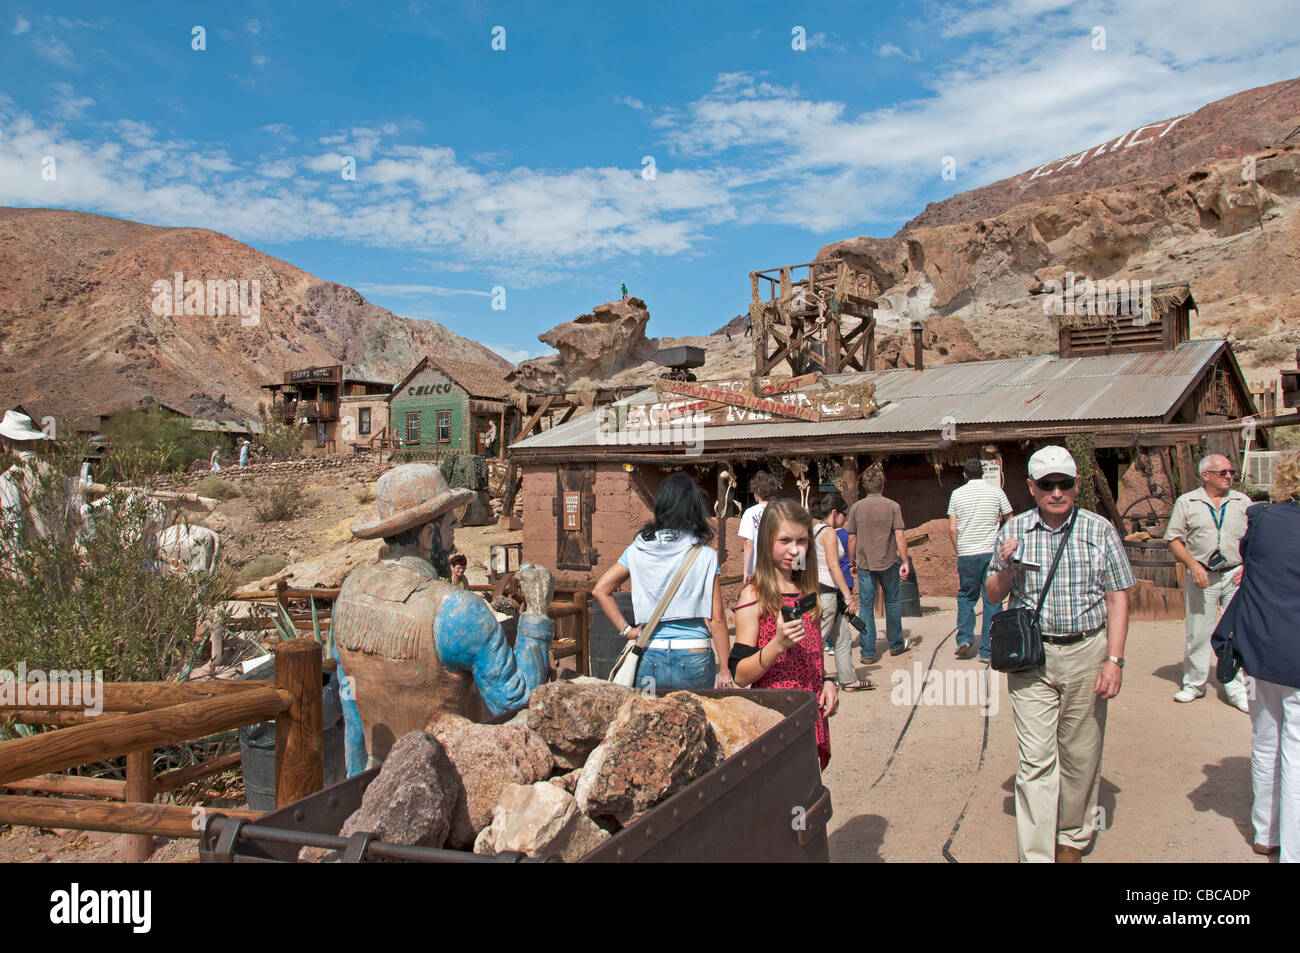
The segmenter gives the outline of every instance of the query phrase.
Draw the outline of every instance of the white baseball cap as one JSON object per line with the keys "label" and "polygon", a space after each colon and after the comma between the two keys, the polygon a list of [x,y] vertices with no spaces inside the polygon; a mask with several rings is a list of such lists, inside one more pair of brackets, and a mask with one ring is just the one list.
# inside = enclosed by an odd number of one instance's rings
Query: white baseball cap
{"label": "white baseball cap", "polygon": [[1078,474],[1076,463],[1071,455],[1065,448],[1053,445],[1042,448],[1033,454],[1028,460],[1028,472],[1031,479],[1037,480],[1052,474],[1060,474],[1077,478]]}

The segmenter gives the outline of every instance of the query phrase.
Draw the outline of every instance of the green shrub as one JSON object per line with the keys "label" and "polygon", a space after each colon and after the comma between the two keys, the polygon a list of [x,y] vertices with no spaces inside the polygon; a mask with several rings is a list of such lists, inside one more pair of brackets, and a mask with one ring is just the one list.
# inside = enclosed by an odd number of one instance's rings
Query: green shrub
{"label": "green shrub", "polygon": [[293,482],[279,482],[271,485],[254,493],[253,511],[257,519],[263,522],[286,521],[295,518],[308,504],[300,487]]}
{"label": "green shrub", "polygon": [[1262,326],[1255,324],[1246,324],[1235,327],[1232,331],[1232,335],[1235,340],[1250,340],[1262,337],[1266,334],[1266,330]]}
{"label": "green shrub", "polygon": [[196,492],[201,496],[223,500],[227,500],[240,496],[240,492],[233,482],[221,478],[213,474],[203,479],[196,487]]}
{"label": "green shrub", "polygon": [[[108,448],[96,475],[101,482],[119,482],[142,475],[149,477],[165,472],[181,472],[195,460],[208,458],[212,448],[207,444],[210,438],[190,430],[186,420],[156,408],[146,408],[119,412],[109,418],[104,428]],[[124,460],[123,467],[116,466],[119,459]]]}
{"label": "green shrub", "polygon": [[286,424],[278,417],[270,415],[265,404],[258,404],[258,412],[264,432],[258,437],[256,450],[261,455],[276,460],[293,459],[303,455],[303,444],[310,432],[310,425],[302,423]]}
{"label": "green shrub", "polygon": [[488,480],[488,469],[486,457],[478,455],[453,451],[443,456],[439,464],[440,471],[451,487],[460,487],[476,490],[486,489]]}
{"label": "green shrub", "polygon": [[[111,509],[96,512],[93,537],[83,530],[76,479],[87,444],[64,439],[24,469],[29,475],[25,515],[0,531],[0,669],[14,670],[19,661],[32,668],[102,670],[104,681],[156,681],[174,678],[191,668],[206,646],[206,634],[196,634],[196,622],[218,602],[226,584],[219,567],[217,574],[164,574],[158,570],[148,497],[117,489],[108,494]],[[161,460],[160,452],[119,446],[112,449],[112,469],[133,485],[142,486]]]}

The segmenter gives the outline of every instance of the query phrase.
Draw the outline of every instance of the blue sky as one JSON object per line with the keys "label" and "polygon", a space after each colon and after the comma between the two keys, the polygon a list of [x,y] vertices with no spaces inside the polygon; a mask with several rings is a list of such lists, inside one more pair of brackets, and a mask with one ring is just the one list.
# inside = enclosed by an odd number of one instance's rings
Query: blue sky
{"label": "blue sky", "polygon": [[[328,280],[348,284],[395,313],[436,320],[517,360],[549,352],[536,335],[617,295],[620,281],[649,304],[652,336],[708,333],[748,306],[748,270],[808,261],[823,243],[857,235],[889,235],[927,203],[997,180],[1240,90],[1293,77],[1300,62],[1300,4],[1280,0],[1226,6],[1219,0],[1157,0],[1147,3],[994,0],[980,3],[836,4],[359,3],[67,4],[0,3],[0,205],[73,208],[163,225],[211,227]],[[491,310],[491,288],[506,288],[506,311]],[[41,178],[42,159],[53,155],[56,178]],[[940,174],[945,156],[955,160],[955,180]],[[496,27],[504,28],[504,50],[492,49]]]}

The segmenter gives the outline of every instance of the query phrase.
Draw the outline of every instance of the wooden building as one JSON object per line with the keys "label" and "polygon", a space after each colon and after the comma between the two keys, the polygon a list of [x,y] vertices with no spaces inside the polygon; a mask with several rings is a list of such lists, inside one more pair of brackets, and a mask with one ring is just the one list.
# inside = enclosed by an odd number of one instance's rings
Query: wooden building
{"label": "wooden building", "polygon": [[514,402],[516,392],[494,368],[483,364],[425,356],[392,391],[389,401],[389,414],[393,431],[400,439],[404,449],[435,452],[457,451],[492,457],[503,457],[503,449],[519,429],[519,410]]}
{"label": "wooden building", "polygon": [[286,423],[305,422],[312,428],[304,443],[304,451],[322,451],[329,454],[342,452],[352,445],[368,441],[377,428],[381,431],[388,426],[385,413],[392,384],[367,379],[348,373],[342,364],[285,371],[281,382],[262,385],[271,395],[270,415]]}
{"label": "wooden building", "polygon": [[[1077,439],[1093,449],[1096,494],[1105,511],[1127,534],[1121,476],[1138,458],[1150,459],[1149,471],[1165,475],[1164,495],[1172,502],[1174,480],[1195,481],[1193,458],[1204,433],[1197,428],[1254,414],[1249,389],[1226,340],[1188,340],[1184,326],[1180,343],[1155,350],[1117,346],[1104,353],[1068,358],[1055,354],[916,369],[896,368],[841,374],[689,384],[670,381],[515,443],[509,455],[523,473],[524,560],[556,567],[561,585],[589,584],[611,566],[650,516],[657,483],[675,468],[693,473],[723,518],[720,553],[724,576],[741,569],[734,519],[748,502],[748,480],[762,467],[784,475],[786,495],[807,500],[834,486],[852,503],[859,491],[858,475],[868,464],[885,464],[888,496],[899,502],[909,528],[946,515],[949,494],[962,483],[961,463],[970,456],[982,457],[1000,472],[1004,489],[1018,511],[1032,506],[1026,485],[1028,458],[1038,446]],[[1238,434],[1225,431],[1219,438],[1232,445]],[[1173,319],[1186,326],[1186,311]]]}

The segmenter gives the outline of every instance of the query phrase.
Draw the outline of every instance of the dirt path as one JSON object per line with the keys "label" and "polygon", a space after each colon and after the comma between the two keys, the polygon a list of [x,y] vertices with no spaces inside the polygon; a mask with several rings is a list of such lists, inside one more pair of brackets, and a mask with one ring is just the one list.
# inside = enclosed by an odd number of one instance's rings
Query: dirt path
{"label": "dirt path", "polygon": [[[897,659],[888,655],[866,671],[879,687],[877,691],[842,695],[840,713],[831,721],[832,759],[824,776],[835,808],[829,831],[833,861],[1015,862],[1016,856],[1013,785],[1018,753],[1005,678],[974,661],[955,660],[955,598],[926,597],[924,618],[905,620],[905,630],[924,639],[920,647]],[[1098,836],[1085,861],[1264,862],[1250,851],[1250,717],[1227,705],[1218,685],[1201,701],[1181,706],[1171,700],[1179,685],[1184,628],[1181,620],[1131,625],[1124,687],[1110,703],[1099,802],[1107,828]],[[956,672],[974,671],[991,679],[985,718],[979,697],[957,704],[912,703],[913,687],[931,666],[952,689],[948,701],[959,701]]]}

